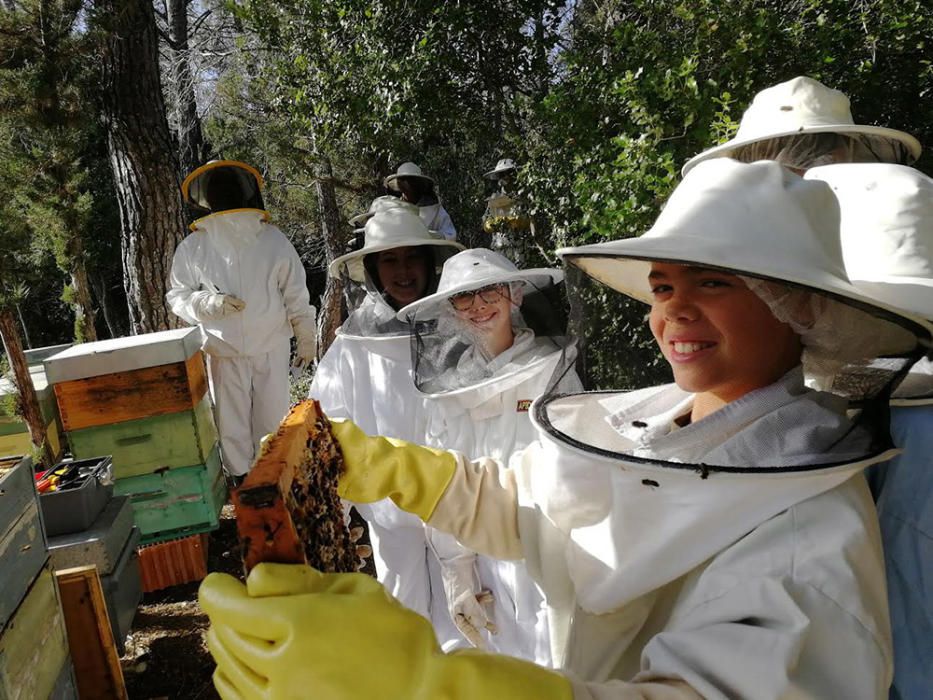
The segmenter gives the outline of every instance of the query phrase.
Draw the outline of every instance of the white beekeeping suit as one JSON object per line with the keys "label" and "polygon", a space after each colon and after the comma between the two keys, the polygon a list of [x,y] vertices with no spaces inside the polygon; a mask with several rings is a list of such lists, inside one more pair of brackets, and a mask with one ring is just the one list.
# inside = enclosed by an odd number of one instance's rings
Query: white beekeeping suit
{"label": "white beekeeping suit", "polygon": [[421,168],[415,163],[407,162],[401,164],[395,173],[388,176],[384,179],[384,186],[400,193],[404,201],[414,204],[418,207],[420,217],[428,229],[436,232],[447,240],[456,240],[457,232],[451,219],[434,190],[435,182],[431,177],[424,175]]}
{"label": "white beekeeping suit", "polygon": [[[536,438],[528,412],[532,401],[543,393],[562,356],[564,341],[557,319],[560,315],[545,295],[564,277],[561,271],[552,269],[520,270],[501,254],[485,249],[472,249],[457,254],[445,262],[437,292],[400,310],[398,318],[407,320],[412,328],[412,352],[416,359],[415,381],[426,402],[425,445],[457,450],[471,456],[486,455],[505,461]],[[429,529],[428,538],[441,566],[445,590],[434,592],[436,606],[448,605],[451,617],[470,642],[476,646],[549,665],[550,656],[543,596],[521,562],[496,560],[473,553],[449,535]],[[537,332],[529,328],[523,310],[537,321]],[[465,307],[459,313],[450,302]],[[490,317],[501,313],[501,323]]]}
{"label": "white beekeeping suit", "polygon": [[[888,463],[872,468],[869,478],[878,511],[886,564],[895,658],[894,679],[889,696],[893,699],[925,697],[933,686],[933,592],[928,574],[933,568],[933,510],[928,506],[933,487],[933,362],[929,357],[917,363],[894,392],[891,402],[891,431],[895,444],[904,451]],[[891,307],[933,320],[933,178],[907,166],[878,163],[832,165],[809,170],[804,177],[825,182],[832,187],[840,206],[842,247],[848,276],[865,295]]]}
{"label": "white beekeeping suit", "polygon": [[[373,279],[370,270],[377,272],[376,261],[379,255],[414,249],[424,252],[429,268],[422,294],[433,291],[437,273],[444,259],[463,247],[432,235],[406,204],[395,207],[384,207],[366,221],[364,248],[340,257],[330,265],[329,274],[344,278],[350,315],[319,364],[314,376],[309,396],[319,401],[326,415],[333,418],[346,417],[372,430],[401,439],[423,440],[426,419],[421,396],[416,392],[411,375],[411,358],[407,325],[397,320],[391,282]],[[390,501],[356,506],[368,524],[378,578],[392,595],[409,608],[432,620],[431,584],[424,527],[418,518],[400,510]]]}
{"label": "white beekeeping suit", "polygon": [[260,174],[248,165],[235,161],[213,161],[193,171],[183,183],[183,193],[188,200],[211,212],[191,225],[193,230],[179,245],[174,255],[167,300],[174,313],[189,323],[201,325],[205,333],[211,381],[224,464],[229,475],[242,476],[250,469],[261,437],[275,430],[288,409],[289,338],[297,337],[297,364],[309,364],[316,352],[316,312],[309,299],[304,268],[292,244],[278,228],[268,223],[268,215],[262,208]]}

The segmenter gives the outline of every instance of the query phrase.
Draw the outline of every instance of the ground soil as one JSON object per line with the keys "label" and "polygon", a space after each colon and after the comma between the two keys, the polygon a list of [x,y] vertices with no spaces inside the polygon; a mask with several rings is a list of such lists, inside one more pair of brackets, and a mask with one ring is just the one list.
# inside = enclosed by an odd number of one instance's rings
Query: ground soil
{"label": "ground soil", "polygon": [[[219,698],[210,680],[215,666],[204,640],[209,621],[197,604],[198,581],[145,594],[126,642],[126,651],[121,660],[129,700],[211,700]],[[233,505],[227,504],[222,510],[218,529],[209,534],[207,571],[221,571],[242,579],[243,575]],[[375,576],[372,559],[368,559],[364,571]],[[362,521],[353,509],[351,525],[363,525]],[[358,544],[368,544],[368,535],[364,535]]]}
{"label": "ground soil", "polygon": [[[196,604],[199,581],[145,594],[136,615],[121,663],[130,700],[205,700],[219,698],[211,682],[214,664],[204,641],[209,620]],[[242,578],[242,566],[238,547],[233,506],[228,504],[222,511],[219,529],[210,534],[208,549],[208,571],[221,571]]]}

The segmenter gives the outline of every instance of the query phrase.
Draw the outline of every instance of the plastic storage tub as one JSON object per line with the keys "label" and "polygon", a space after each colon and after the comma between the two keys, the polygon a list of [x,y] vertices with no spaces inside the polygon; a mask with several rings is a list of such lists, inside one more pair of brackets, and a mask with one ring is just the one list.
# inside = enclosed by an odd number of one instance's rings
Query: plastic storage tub
{"label": "plastic storage tub", "polygon": [[50,537],[85,531],[97,519],[113,495],[112,461],[109,456],[77,461],[66,461],[56,464],[53,470],[57,470],[67,466],[76,469],[87,470],[88,474],[79,486],[40,494],[40,502],[46,533]]}

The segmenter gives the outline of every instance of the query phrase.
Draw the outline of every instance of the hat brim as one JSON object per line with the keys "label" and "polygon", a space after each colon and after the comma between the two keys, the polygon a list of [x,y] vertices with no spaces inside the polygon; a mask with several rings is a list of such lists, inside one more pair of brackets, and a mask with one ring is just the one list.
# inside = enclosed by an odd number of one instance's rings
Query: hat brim
{"label": "hat brim", "polygon": [[687,161],[681,169],[681,175],[685,176],[691,169],[701,162],[718,157],[727,157],[737,148],[765,140],[795,135],[825,133],[856,134],[889,138],[902,143],[909,151],[915,160],[920,156],[922,149],[920,142],[914,137],[904,132],[884,127],[848,124],[837,124],[806,127],[794,130],[781,131],[744,139],[734,139],[708,149],[698,154]]}
{"label": "hat brim", "polygon": [[458,242],[440,238],[434,239],[412,238],[399,240],[388,243],[376,245],[347,253],[334,259],[328,266],[328,274],[333,277],[338,277],[342,267],[346,266],[348,275],[353,281],[362,282],[365,276],[365,271],[363,267],[363,258],[370,254],[402,247],[418,247],[425,246],[450,247],[460,251],[466,248]]}
{"label": "hat brim", "polygon": [[[702,237],[682,234],[674,238],[643,237],[561,249],[556,252],[566,262],[579,268],[586,274],[615,290],[649,304],[653,301],[648,279],[652,262],[659,262],[704,267],[808,289],[831,297],[891,322],[910,327],[913,333],[929,342],[933,334],[933,325],[921,316],[881,303],[864,294],[852,284],[822,270],[811,270],[813,276],[805,277],[776,260],[769,260],[752,250]],[[915,347],[886,347],[883,352],[894,355],[913,351]]]}
{"label": "hat brim", "polygon": [[402,321],[407,321],[411,316],[415,315],[424,320],[435,318],[451,296],[464,292],[478,289],[492,285],[521,281],[540,288],[550,284],[557,284],[563,281],[564,275],[563,270],[552,268],[534,268],[476,278],[473,278],[466,282],[455,285],[443,291],[436,292],[412,303],[399,310],[397,318]]}
{"label": "hat brim", "polygon": [[411,175],[394,173],[386,177],[383,182],[384,186],[394,191],[400,191],[397,182],[398,178],[402,177],[416,179],[422,179],[427,181],[434,185],[436,184],[434,179],[425,175]]}
{"label": "hat brim", "polygon": [[853,280],[853,285],[864,295],[869,298],[878,300],[887,305],[924,318],[933,320],[933,280],[927,279],[917,279],[909,281],[889,282]]}
{"label": "hat brim", "polygon": [[483,174],[483,178],[492,178],[497,179],[501,174],[509,172],[513,172],[518,168],[514,167],[509,168],[501,169],[494,169]]}

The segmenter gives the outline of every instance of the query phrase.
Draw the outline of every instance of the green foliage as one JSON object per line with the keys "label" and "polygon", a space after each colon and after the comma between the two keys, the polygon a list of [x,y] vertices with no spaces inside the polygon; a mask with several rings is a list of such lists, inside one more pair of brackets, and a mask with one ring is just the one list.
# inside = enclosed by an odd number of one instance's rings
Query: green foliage
{"label": "green foliage", "polygon": [[[877,0],[856,4],[840,0],[797,0],[792,2],[691,0],[579,2],[570,32],[571,44],[559,57],[561,77],[534,111],[524,152],[515,152],[526,164],[521,170],[522,194],[539,221],[549,222],[554,245],[581,244],[640,234],[650,228],[667,196],[679,181],[679,168],[693,155],[730,137],[756,91],[798,75],[809,75],[850,95],[856,122],[900,128],[917,136],[921,143],[933,144],[933,76],[928,45],[933,32],[933,12],[926,3]],[[621,321],[630,347],[648,350],[636,363],[643,368],[655,359],[646,330],[633,314]],[[611,364],[619,334],[603,330],[603,351],[592,350]],[[928,152],[917,166],[929,172],[933,159]],[[619,382],[628,382],[623,369]]]}
{"label": "green foliage", "polygon": [[[95,44],[83,25],[82,0],[21,0],[5,5],[0,12],[0,130],[4,137],[0,143],[0,157],[6,181],[6,225],[18,229],[20,252],[16,265],[6,278],[29,281],[31,287],[60,283],[44,275],[45,258],[50,255],[63,273],[70,273],[78,263],[86,264],[83,241],[89,237],[117,239],[116,215],[105,196],[113,192],[100,190],[92,179],[111,178],[102,157],[103,135],[93,113],[96,106],[97,64],[87,59]],[[75,303],[66,290],[62,297],[66,303]]]}

